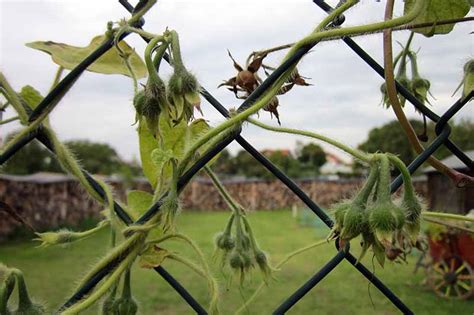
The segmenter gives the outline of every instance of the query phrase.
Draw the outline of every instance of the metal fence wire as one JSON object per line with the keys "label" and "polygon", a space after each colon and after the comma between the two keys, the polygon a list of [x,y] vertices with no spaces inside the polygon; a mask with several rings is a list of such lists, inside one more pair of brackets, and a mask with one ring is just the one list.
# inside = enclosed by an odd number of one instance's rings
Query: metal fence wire
{"label": "metal fence wire", "polygon": [[[178,186],[179,191],[189,182],[191,178],[215,156],[233,141],[237,142],[261,164],[284,184],[330,228],[335,224],[325,211],[315,202],[290,178],[258,151],[246,140],[240,134],[241,128],[234,131],[208,151],[179,179]],[[435,114],[398,82],[396,82],[397,91],[411,103],[419,111],[436,123],[435,131],[437,136],[424,151],[413,160],[408,167],[411,173],[415,172],[442,144],[446,147],[466,165],[469,169],[473,170],[473,161],[449,139],[451,130],[448,122],[474,95],[473,90],[468,96],[456,101],[441,117]],[[413,314],[409,307],[402,302],[382,281],[371,272],[351,254],[349,250],[339,250],[336,240],[337,252],[333,258],[276,308],[273,314],[284,314],[301,299],[344,260],[348,261],[352,265],[404,314]],[[29,111],[29,122],[33,122],[54,109],[59,101],[55,101],[62,96],[81,74],[90,65],[113,46],[113,39],[109,39],[87,57],[63,79],[54,88],[33,111]],[[290,67],[295,64],[316,44],[301,47],[295,54],[276,69],[239,107],[237,111],[242,111],[251,105]],[[121,262],[122,258],[118,258],[95,273],[91,279],[76,291],[59,310],[59,312],[74,304],[86,295]],[[35,130],[27,134],[14,145],[0,156],[0,165],[4,163],[13,155],[29,142],[35,138],[54,154],[54,145],[40,124]],[[199,314],[208,314],[202,305],[186,290],[184,286],[162,267],[153,268],[164,280],[168,282],[195,312]],[[133,221],[117,202],[114,202],[114,210],[120,219],[127,225],[140,225],[145,223],[160,210],[163,199],[157,202],[136,221]],[[353,40],[349,37],[344,37],[340,39],[347,45],[380,76],[384,79],[384,69]],[[229,117],[228,110],[206,90],[202,88],[201,94],[211,105],[225,117]],[[89,183],[100,196],[105,198],[105,192],[98,182],[88,173],[83,170],[83,174]],[[328,14],[334,9],[323,0],[313,0],[314,3]],[[402,179],[400,175],[391,184],[392,194],[402,185]],[[337,27],[344,23],[345,17],[341,15],[332,21],[329,27]],[[118,0],[130,13],[135,13],[135,8],[126,0]],[[141,28],[144,23],[143,17],[136,26]],[[165,55],[165,60],[169,62],[169,56]],[[123,34],[123,38],[129,34]]]}

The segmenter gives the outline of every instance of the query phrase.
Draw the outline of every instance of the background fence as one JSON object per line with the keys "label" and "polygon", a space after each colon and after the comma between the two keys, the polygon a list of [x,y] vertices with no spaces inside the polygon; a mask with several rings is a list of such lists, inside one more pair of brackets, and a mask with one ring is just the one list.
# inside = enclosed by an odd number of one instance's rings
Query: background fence
{"label": "background fence", "polygon": [[[239,134],[241,129],[237,129],[227,138],[208,151],[179,179],[178,189],[182,189],[198,171],[218,153],[233,141],[237,142],[284,184],[329,227],[333,227],[333,221],[320,206],[315,203],[302,189],[261,154]],[[403,313],[408,314],[414,313],[403,302],[372,273],[362,263],[356,263],[356,258],[350,253],[349,248],[342,250],[336,249],[334,257],[297,290],[292,294],[275,309],[274,314],[282,314],[287,311],[343,261],[347,261],[364,276]],[[425,106],[397,82],[397,90],[422,113],[436,123],[437,138],[408,166],[411,172],[415,171],[439,146],[444,145],[472,170],[472,160],[449,140],[450,128],[448,122],[472,97],[474,92],[453,104],[449,110],[440,117]],[[73,84],[80,74],[99,57],[112,47],[113,43],[110,39],[100,46],[88,57],[65,77],[30,114],[29,121],[33,122],[49,112],[58,104],[57,100],[66,89]],[[242,104],[237,110],[241,111],[249,107],[256,100],[287,70],[301,59],[316,44],[311,44],[300,48],[268,77]],[[109,274],[120,261],[115,261],[100,269],[69,298],[60,311],[74,304],[90,292],[105,277]],[[183,298],[198,314],[207,314],[206,310],[191,295],[188,291],[161,266],[154,268]],[[30,141],[36,138],[54,153],[54,145],[45,133],[38,127],[0,157],[0,164],[5,162],[8,158]],[[118,216],[127,224],[144,224],[160,210],[162,199],[156,203],[140,218],[135,223],[116,202],[114,208]],[[341,40],[350,47],[365,62],[383,78],[384,70],[380,65],[349,37],[345,37]],[[213,97],[204,89],[201,94],[225,117],[229,117],[227,110]],[[84,171],[84,175],[97,192],[104,197],[104,191],[90,175]],[[313,0],[317,5],[327,12],[333,11],[331,7],[322,0]],[[338,16],[328,27],[336,27],[342,24],[346,18],[342,16]],[[403,181],[400,175],[392,184],[392,192],[396,191]],[[125,0],[118,1],[132,13],[135,9]],[[142,19],[139,26],[144,25]],[[137,6],[142,5],[141,0]]]}
{"label": "background fence", "polygon": [[[64,226],[74,227],[89,219],[99,219],[103,206],[88,196],[86,192],[72,176],[57,174],[44,174],[41,173],[29,176],[16,176],[0,175],[0,198],[40,231],[53,229]],[[304,205],[299,198],[280,181],[276,180],[250,179],[226,179],[221,181],[237,202],[249,210],[266,210],[287,209],[296,206],[300,207]],[[310,198],[317,198],[322,206],[327,206],[342,199],[351,197],[364,181],[360,178],[331,180],[327,179],[303,179],[294,181]],[[218,193],[211,180],[207,178],[197,177],[188,184],[180,196],[180,200],[185,211],[215,211],[228,208],[225,201]],[[106,177],[106,182],[113,187],[115,197],[121,201],[125,201],[127,190],[142,190],[151,192],[151,187],[145,179],[137,179],[131,182]],[[7,239],[9,235],[16,235],[23,226],[6,213],[0,210],[0,240]],[[433,198],[428,194],[426,177],[424,176],[413,181],[418,194],[429,200]]]}

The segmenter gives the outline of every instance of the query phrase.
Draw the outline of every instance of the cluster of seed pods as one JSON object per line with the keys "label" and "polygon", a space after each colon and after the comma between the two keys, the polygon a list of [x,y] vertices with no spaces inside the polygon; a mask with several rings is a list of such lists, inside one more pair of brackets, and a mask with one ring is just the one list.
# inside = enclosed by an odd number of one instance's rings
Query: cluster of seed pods
{"label": "cluster of seed pods", "polygon": [[[349,241],[359,236],[361,237],[362,252],[359,259],[363,257],[370,247],[373,251],[375,256],[382,266],[386,257],[390,260],[405,259],[406,254],[414,247],[419,247],[420,218],[422,206],[414,191],[410,175],[402,161],[394,155],[388,154],[374,154],[371,163],[370,171],[367,179],[363,186],[353,199],[340,202],[332,207],[335,219],[335,224],[329,238],[338,238],[341,249]],[[391,169],[391,164],[395,165],[401,172],[404,182],[403,196],[397,200],[393,202],[390,189]]]}
{"label": "cluster of seed pods", "polygon": [[272,270],[269,264],[267,255],[259,248],[251,227],[243,211],[235,211],[229,218],[224,231],[219,233],[215,239],[215,247],[216,245],[215,257],[220,257],[221,263],[221,267],[229,266],[239,277],[241,286],[243,284],[247,273],[257,265],[263,276],[265,282],[271,277]]}
{"label": "cluster of seed pods", "polygon": [[[163,37],[158,37],[150,42],[145,52],[145,60],[149,74],[147,82],[143,89],[135,94],[134,100],[134,104],[137,114],[137,120],[144,119],[151,132],[156,136],[159,132],[159,119],[160,115],[167,115],[170,121],[176,124],[183,120],[189,121],[193,119],[194,115],[194,107],[200,112],[200,87],[197,80],[194,75],[187,70],[182,60],[178,35],[175,31],[166,31]],[[160,77],[158,73],[161,61],[170,46],[171,58],[174,71],[166,84]],[[154,58],[150,58],[153,52],[155,53]]]}

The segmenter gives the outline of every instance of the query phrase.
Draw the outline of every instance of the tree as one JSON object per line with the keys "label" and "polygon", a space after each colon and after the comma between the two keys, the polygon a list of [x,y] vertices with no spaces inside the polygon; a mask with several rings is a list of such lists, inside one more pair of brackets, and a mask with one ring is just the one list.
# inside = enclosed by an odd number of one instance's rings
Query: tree
{"label": "tree", "polygon": [[298,142],[297,145],[297,158],[304,168],[313,171],[310,173],[319,173],[319,168],[326,163],[326,154],[319,144],[311,143],[304,145]]}
{"label": "tree", "polygon": [[[399,155],[402,160],[407,164],[411,163],[417,156],[416,152],[412,149],[406,135],[400,126],[398,121],[394,120],[380,127],[370,130],[369,135],[367,140],[358,146],[359,149],[369,152],[383,151],[384,152],[391,152]],[[459,148],[465,151],[474,149],[474,122],[469,119],[463,119],[458,122],[450,122],[451,129],[451,133],[449,137]],[[441,146],[435,153],[434,156],[439,159],[444,159],[452,154],[445,146]],[[435,139],[436,135],[434,131],[435,126],[433,122],[427,125],[428,144]],[[409,120],[417,134],[421,134],[423,130],[423,122],[416,120]]]}
{"label": "tree", "polygon": [[[467,119],[463,119],[456,123],[450,123],[451,129],[451,133],[449,137],[458,147],[464,151],[473,150],[474,148],[474,121]],[[439,159],[443,159],[453,154],[445,146],[441,146],[435,153],[435,156]],[[430,130],[434,130],[434,124],[430,124]],[[434,132],[432,132],[432,133],[434,137]]]}
{"label": "tree", "polygon": [[[4,173],[19,175],[23,175],[30,174],[42,171],[52,171],[51,164],[54,158],[51,153],[47,151],[44,147],[35,140],[26,145],[20,150],[18,151],[9,159],[1,170],[3,174]],[[5,138],[10,139],[14,134],[10,134],[10,135]]]}
{"label": "tree", "polygon": [[107,144],[103,143],[97,143],[86,140],[75,140],[64,142],[67,146],[81,163],[82,167],[89,172],[95,174],[110,175],[120,173],[123,163],[114,148]]}
{"label": "tree", "polygon": [[[80,162],[83,168],[89,172],[105,175],[128,173],[135,175],[137,172],[137,167],[122,161],[115,150],[107,144],[99,143],[95,143],[88,140],[74,140],[65,142],[66,145],[73,153]],[[2,169],[3,173],[22,175],[30,174],[40,172],[64,172],[54,156],[43,146],[35,140],[26,145],[11,158]],[[16,133],[12,133],[5,138],[10,139]]]}
{"label": "tree", "polygon": [[217,159],[212,165],[212,167],[215,172],[219,174],[235,174],[236,172],[234,160],[234,158],[227,149],[223,149],[225,150],[222,150]]}

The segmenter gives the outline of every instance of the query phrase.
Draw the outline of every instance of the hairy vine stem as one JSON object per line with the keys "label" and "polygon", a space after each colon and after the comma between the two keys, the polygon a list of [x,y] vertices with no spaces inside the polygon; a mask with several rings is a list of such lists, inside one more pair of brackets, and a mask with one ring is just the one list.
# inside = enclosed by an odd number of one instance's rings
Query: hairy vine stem
{"label": "hairy vine stem", "polygon": [[[401,31],[414,30],[427,27],[439,26],[444,25],[455,24],[474,21],[474,17],[464,17],[462,18],[448,19],[439,21],[419,23],[406,25],[390,28],[393,31]],[[278,51],[288,49],[292,47],[296,43],[292,43],[284,44],[280,45],[270,48],[252,52],[247,59],[247,64],[249,63],[252,57],[256,57],[264,55]],[[352,38],[362,36],[372,35],[381,33],[384,30],[376,30],[376,31],[358,34],[351,35]],[[320,40],[321,42],[338,40],[344,37],[346,35],[341,35],[343,36],[331,37]]]}
{"label": "hairy vine stem", "polygon": [[[382,22],[372,23],[372,24],[343,28],[324,30],[327,25],[339,15],[359,2],[358,0],[349,0],[329,14],[310,35],[297,42],[290,50],[283,60],[283,62],[293,55],[298,49],[306,46],[310,46],[323,39],[333,36],[349,36],[354,34],[365,33],[398,26],[408,23],[415,19],[425,6],[427,0],[418,0],[409,12],[403,16]],[[188,162],[196,150],[206,143],[212,138],[226,129],[238,124],[257,112],[270,102],[293,71],[296,65],[294,65],[284,72],[280,77],[267,92],[262,95],[253,105],[239,113],[212,129],[202,136],[186,151],[184,161]],[[184,169],[187,165],[181,165],[180,168]]]}
{"label": "hairy vine stem", "polygon": [[[328,243],[329,242],[325,239],[311,244],[296,250],[290,253],[274,267],[278,270],[289,261],[296,256],[314,248]],[[266,285],[268,285],[263,280],[254,292],[241,306],[234,314],[239,314],[246,310],[251,303],[256,299]]]}
{"label": "hairy vine stem", "polygon": [[19,116],[16,116],[6,119],[0,121],[0,125],[8,124],[9,123],[20,119],[20,117]]}
{"label": "hairy vine stem", "polygon": [[272,126],[268,125],[251,118],[248,118],[247,121],[257,126],[270,131],[292,134],[299,135],[312,138],[317,139],[332,145],[342,150],[360,160],[367,163],[371,163],[372,155],[353,148],[342,143],[320,134],[308,131],[289,128],[280,127]]}
{"label": "hairy vine stem", "polygon": [[458,215],[450,213],[434,212],[428,211],[424,211],[420,214],[422,214],[422,216],[438,218],[443,219],[450,219],[454,220],[463,221],[474,222],[474,217],[471,217],[462,215]]}
{"label": "hairy vine stem", "polygon": [[104,295],[119,280],[121,275],[131,266],[138,254],[139,248],[134,248],[110,275],[98,289],[75,305],[65,310],[62,314],[66,315],[73,314],[77,314],[82,311],[88,308]]}
{"label": "hairy vine stem", "polygon": [[[386,88],[387,94],[392,108],[399,122],[406,134],[410,143],[417,153],[419,154],[425,150],[419,141],[413,128],[404,113],[398,98],[397,92],[395,84],[394,73],[392,50],[392,29],[385,29],[383,33],[384,64]],[[438,160],[430,156],[427,160],[434,168],[446,175],[457,185],[458,185],[465,180],[473,181],[472,177],[460,173],[448,167]],[[387,0],[385,15],[385,20],[391,20],[393,15],[394,0]]]}
{"label": "hairy vine stem", "polygon": [[230,195],[218,178],[214,172],[213,172],[209,166],[205,166],[204,169],[206,173],[211,179],[213,183],[213,184],[216,188],[221,196],[225,201],[229,207],[234,213],[238,213],[240,210],[240,208],[236,201]]}
{"label": "hairy vine stem", "polygon": [[[211,298],[209,309],[211,314],[217,313],[218,309],[218,303],[219,293],[218,284],[216,280],[212,275],[211,271],[203,253],[199,247],[192,239],[185,235],[180,233],[170,233],[160,238],[146,242],[149,244],[160,243],[166,240],[173,239],[178,239],[183,241],[192,247],[195,252],[196,253],[203,268],[204,274],[200,274],[208,280],[208,284],[210,292]],[[178,260],[187,265],[196,271],[196,269],[192,268],[193,263],[183,261],[182,257],[174,255],[174,259]]]}

